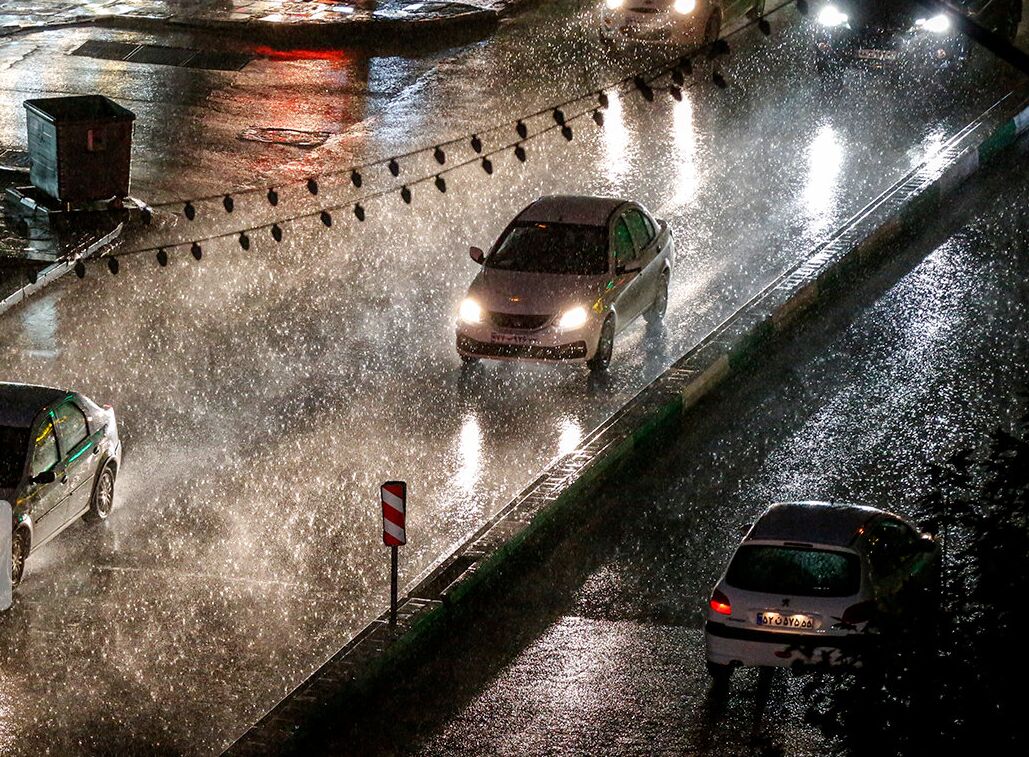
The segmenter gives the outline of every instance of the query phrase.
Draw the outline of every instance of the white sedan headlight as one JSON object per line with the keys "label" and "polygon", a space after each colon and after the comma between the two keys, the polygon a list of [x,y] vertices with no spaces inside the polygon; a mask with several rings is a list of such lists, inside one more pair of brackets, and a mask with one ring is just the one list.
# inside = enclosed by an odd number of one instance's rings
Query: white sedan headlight
{"label": "white sedan headlight", "polygon": [[849,16],[841,11],[833,5],[830,4],[823,7],[818,16],[818,22],[822,25],[828,27],[835,27],[845,24],[849,20]]}
{"label": "white sedan headlight", "polygon": [[696,0],[675,0],[673,7],[674,11],[682,15],[687,15],[693,12],[696,8]]}
{"label": "white sedan headlight", "polygon": [[477,324],[481,322],[482,318],[482,312],[481,308],[477,302],[471,298],[467,298],[460,304],[459,315],[459,319],[464,322],[470,324]]}
{"label": "white sedan headlight", "polygon": [[927,19],[916,19],[916,25],[928,31],[935,33],[943,33],[949,30],[951,23],[949,17],[945,14],[939,14]]}
{"label": "white sedan headlight", "polygon": [[623,6],[625,0],[606,0],[606,7],[610,10],[615,10]]}
{"label": "white sedan headlight", "polygon": [[572,330],[577,329],[585,325],[588,319],[588,314],[585,308],[581,306],[577,306],[568,310],[561,315],[557,325],[559,330]]}

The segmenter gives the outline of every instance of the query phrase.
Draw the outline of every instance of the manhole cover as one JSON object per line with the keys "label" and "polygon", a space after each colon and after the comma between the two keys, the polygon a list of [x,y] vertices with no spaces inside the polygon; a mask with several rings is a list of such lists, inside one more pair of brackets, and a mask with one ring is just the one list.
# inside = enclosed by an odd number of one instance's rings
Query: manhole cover
{"label": "manhole cover", "polygon": [[286,145],[305,148],[313,148],[321,145],[330,137],[330,132],[297,130],[288,128],[250,126],[241,132],[239,136],[240,140]]}
{"label": "manhole cover", "polygon": [[162,65],[181,66],[196,55],[196,51],[189,49],[152,45],[142,45],[123,59],[129,62]]}
{"label": "manhole cover", "polygon": [[237,53],[153,45],[142,45],[100,40],[89,40],[72,52],[73,55],[134,63],[139,63],[224,71],[240,70],[252,60],[254,56]]}

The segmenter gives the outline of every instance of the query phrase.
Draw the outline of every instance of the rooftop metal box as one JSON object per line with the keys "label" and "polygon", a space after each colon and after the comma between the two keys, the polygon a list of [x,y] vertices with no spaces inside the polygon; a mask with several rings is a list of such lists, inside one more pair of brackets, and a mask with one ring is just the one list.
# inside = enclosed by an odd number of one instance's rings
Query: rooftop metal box
{"label": "rooftop metal box", "polygon": [[125,197],[129,191],[132,131],[135,114],[100,94],[28,100],[24,102],[27,117],[28,147],[31,160],[30,178],[33,186],[62,203],[68,204],[92,202]]}

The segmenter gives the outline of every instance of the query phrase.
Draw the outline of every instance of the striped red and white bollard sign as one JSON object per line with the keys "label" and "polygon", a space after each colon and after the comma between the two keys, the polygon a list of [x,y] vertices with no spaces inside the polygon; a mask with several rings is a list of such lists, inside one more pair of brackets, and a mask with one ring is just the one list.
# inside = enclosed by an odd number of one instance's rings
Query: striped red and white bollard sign
{"label": "striped red and white bollard sign", "polygon": [[389,481],[381,486],[381,495],[383,518],[383,539],[386,546],[394,547],[406,544],[406,528],[405,524],[406,510],[406,483],[402,481]]}

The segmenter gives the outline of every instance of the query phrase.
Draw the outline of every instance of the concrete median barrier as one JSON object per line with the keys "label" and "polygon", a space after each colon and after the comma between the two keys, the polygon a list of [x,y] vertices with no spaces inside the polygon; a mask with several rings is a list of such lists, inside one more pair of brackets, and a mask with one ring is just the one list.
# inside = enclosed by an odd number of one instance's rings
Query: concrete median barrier
{"label": "concrete median barrier", "polygon": [[558,543],[579,518],[588,516],[591,495],[613,475],[679,430],[684,414],[755,357],[775,345],[777,339],[820,303],[839,294],[879,263],[889,251],[939,210],[980,166],[996,158],[1029,128],[1029,87],[1008,94],[953,137],[936,153],[855,214],[852,219],[799,263],[763,289],[584,440],[577,449],[557,460],[484,526],[417,583],[401,601],[398,627],[391,629],[384,613],[228,748],[231,755],[302,750],[306,737],[331,726],[336,713],[381,687],[424,654],[441,652],[446,642],[447,629],[471,621],[482,599],[495,593],[529,561]]}

